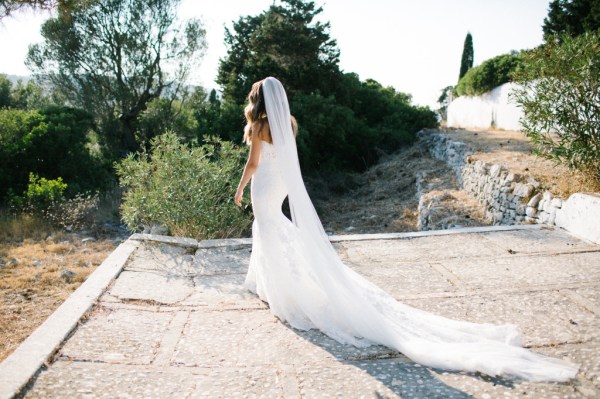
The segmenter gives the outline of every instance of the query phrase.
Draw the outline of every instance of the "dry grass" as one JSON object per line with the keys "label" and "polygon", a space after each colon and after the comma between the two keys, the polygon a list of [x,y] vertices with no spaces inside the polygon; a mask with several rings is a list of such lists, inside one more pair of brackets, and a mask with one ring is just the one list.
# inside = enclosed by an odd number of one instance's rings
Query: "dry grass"
{"label": "dry grass", "polygon": [[411,146],[390,155],[384,156],[379,162],[364,173],[355,175],[350,180],[344,193],[329,189],[331,182],[309,181],[310,193],[326,230],[335,234],[398,232],[413,231],[417,230],[418,212],[418,200],[416,194],[416,172],[426,170],[432,174],[443,174],[448,172],[447,165],[442,161],[432,159],[425,150],[416,146]]}
{"label": "dry grass", "polygon": [[443,128],[439,131],[447,134],[453,139],[470,144],[474,150],[473,160],[478,160],[501,165],[512,172],[527,176],[531,176],[541,184],[541,188],[551,191],[555,196],[566,199],[572,194],[578,192],[600,192],[600,182],[591,178],[580,172],[575,171],[536,156],[532,154],[533,147],[522,132],[485,129],[465,129]]}
{"label": "dry grass", "polygon": [[[114,249],[117,245],[109,233],[95,230],[69,233],[51,226],[46,222],[30,215],[13,215],[4,210],[0,210],[0,362],[4,359],[60,305],[95,269]],[[106,208],[97,210],[111,215],[115,213],[106,209],[114,205],[108,204]],[[89,237],[97,237],[92,241],[82,242],[82,238]],[[66,270],[74,273],[69,276],[60,276]]]}

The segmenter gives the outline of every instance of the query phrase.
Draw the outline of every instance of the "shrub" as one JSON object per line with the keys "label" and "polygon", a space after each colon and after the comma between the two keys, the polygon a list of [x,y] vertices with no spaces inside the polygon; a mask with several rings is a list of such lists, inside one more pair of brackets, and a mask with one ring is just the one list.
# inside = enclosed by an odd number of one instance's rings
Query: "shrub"
{"label": "shrub", "polygon": [[536,154],[543,157],[589,173],[600,181],[600,31],[584,33],[576,38],[565,36],[549,38],[544,46],[523,54],[524,66],[517,75],[520,86],[513,94],[516,101],[523,109],[524,116],[521,120],[524,132],[534,145]]}
{"label": "shrub", "polygon": [[391,87],[385,87],[371,79],[361,82],[355,74],[346,74],[340,92],[335,96],[322,96],[317,93],[306,94],[298,93],[290,100],[292,112],[298,120],[300,131],[298,138],[299,155],[304,171],[310,174],[317,172],[339,172],[339,169],[361,171],[375,163],[382,152],[393,152],[403,145],[412,143],[416,138],[416,133],[423,128],[437,127],[438,123],[435,113],[426,107],[410,105],[410,95],[397,91]]}
{"label": "shrub", "polygon": [[72,196],[81,191],[88,191],[103,187],[109,180],[108,170],[99,158],[92,155],[87,147],[89,140],[88,135],[93,127],[93,121],[88,113],[81,110],[65,107],[52,106],[39,110],[29,111],[6,109],[0,109],[0,201],[4,198],[9,189],[19,193],[26,189],[30,172],[51,179],[61,178],[68,183],[67,195]]}
{"label": "shrub", "polygon": [[121,209],[123,222],[133,231],[139,231],[146,227],[155,225],[166,226],[172,235],[191,237],[202,239],[237,237],[248,233],[252,217],[248,209],[240,210],[233,203],[233,197],[248,150],[240,148],[229,142],[210,136],[203,145],[191,148],[179,142],[176,134],[168,132],[152,140],[150,153],[144,152],[130,155],[115,165],[120,181],[120,185],[125,188]]}
{"label": "shrub", "polygon": [[152,138],[157,136],[166,131],[173,131],[177,132],[178,136],[190,141],[194,138],[198,123],[194,118],[192,111],[178,100],[171,100],[164,98],[156,98],[149,102],[146,109],[141,113],[137,123],[136,140],[144,146],[148,145]]}
{"label": "shrub", "polygon": [[459,81],[456,87],[456,91],[459,96],[466,95],[470,96],[483,94],[491,90],[496,87],[513,80],[513,75],[515,71],[521,63],[521,59],[517,52],[511,52],[511,53],[498,56],[485,61],[480,65],[469,70]]}
{"label": "shrub", "polygon": [[28,186],[21,196],[12,195],[11,203],[12,210],[39,218],[56,227],[66,228],[67,230],[94,227],[93,214],[99,202],[99,194],[77,193],[73,198],[65,198],[64,194],[67,188],[61,177],[54,179],[47,179],[39,176],[34,173],[30,173]]}
{"label": "shrub", "polygon": [[61,198],[60,200],[52,202],[43,214],[43,218],[55,226],[64,228],[69,231],[74,230],[89,229],[97,227],[98,220],[95,218],[100,200],[98,193],[87,193],[78,193],[74,196],[70,198]]}
{"label": "shrub", "polygon": [[67,186],[63,181],[61,177],[51,180],[45,178],[41,178],[37,175],[30,172],[29,183],[27,190],[24,194],[25,199],[28,203],[41,206],[49,204],[62,198]]}

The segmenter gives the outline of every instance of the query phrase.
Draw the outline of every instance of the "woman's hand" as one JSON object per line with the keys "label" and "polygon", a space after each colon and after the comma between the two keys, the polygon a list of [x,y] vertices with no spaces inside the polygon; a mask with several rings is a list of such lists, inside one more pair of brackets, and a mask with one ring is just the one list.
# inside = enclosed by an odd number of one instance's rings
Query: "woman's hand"
{"label": "woman's hand", "polygon": [[239,186],[235,193],[234,202],[235,204],[240,207],[242,206],[242,203],[241,203],[243,195],[243,188],[239,188]]}

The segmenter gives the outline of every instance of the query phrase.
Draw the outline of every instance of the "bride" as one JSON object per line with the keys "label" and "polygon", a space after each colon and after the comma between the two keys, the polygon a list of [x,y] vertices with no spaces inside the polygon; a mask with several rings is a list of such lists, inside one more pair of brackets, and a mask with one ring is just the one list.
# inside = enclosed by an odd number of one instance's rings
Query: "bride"
{"label": "bride", "polygon": [[[517,326],[469,323],[445,318],[403,304],[342,263],[326,235],[305,188],[300,171],[295,141],[296,123],[290,114],[287,96],[281,83],[272,76],[254,83],[248,97],[244,141],[250,145],[250,152],[234,200],[240,207],[244,189],[251,178],[251,199],[255,219],[252,226],[253,247],[245,286],[269,304],[272,313],[295,328],[302,330],[316,328],[337,341],[361,347],[379,344],[398,350],[414,361],[429,367],[485,373],[492,376],[503,375],[535,381],[565,381],[577,375],[578,365],[532,352],[521,347]],[[292,222],[281,212],[282,202],[288,196]]]}

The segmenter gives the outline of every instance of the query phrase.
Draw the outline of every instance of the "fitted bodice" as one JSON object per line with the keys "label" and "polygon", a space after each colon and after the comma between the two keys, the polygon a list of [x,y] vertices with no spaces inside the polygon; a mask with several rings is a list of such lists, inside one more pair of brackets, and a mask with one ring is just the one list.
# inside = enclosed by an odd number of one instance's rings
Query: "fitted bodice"
{"label": "fitted bodice", "polygon": [[275,146],[265,141],[261,141],[261,145],[259,165],[252,177],[251,186],[251,198],[254,216],[259,223],[264,222],[275,217],[284,216],[281,212],[281,206],[287,194],[287,191],[282,178],[279,168]]}
{"label": "fitted bodice", "polygon": [[260,162],[266,161],[267,162],[276,160],[276,153],[275,146],[272,144],[266,141],[262,141],[261,144],[261,153]]}

